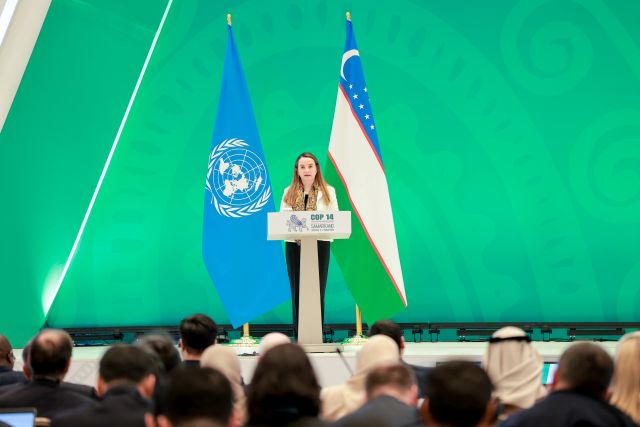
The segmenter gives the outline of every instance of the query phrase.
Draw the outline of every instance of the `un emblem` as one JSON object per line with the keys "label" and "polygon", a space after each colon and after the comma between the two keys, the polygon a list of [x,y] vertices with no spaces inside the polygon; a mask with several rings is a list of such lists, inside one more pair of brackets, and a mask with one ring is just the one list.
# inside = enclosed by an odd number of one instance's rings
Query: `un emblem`
{"label": "un emblem", "polygon": [[261,210],[267,203],[271,195],[271,190],[268,184],[266,168],[260,157],[248,149],[249,144],[240,139],[234,138],[225,140],[213,148],[210,154],[206,184],[206,189],[211,193],[211,203],[219,214],[227,217],[238,218],[251,215]]}

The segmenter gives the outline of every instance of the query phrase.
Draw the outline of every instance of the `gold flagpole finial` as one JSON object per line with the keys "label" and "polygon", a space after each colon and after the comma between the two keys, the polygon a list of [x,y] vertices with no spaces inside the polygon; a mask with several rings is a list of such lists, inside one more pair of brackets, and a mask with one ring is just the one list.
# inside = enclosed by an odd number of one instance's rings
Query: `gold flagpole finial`
{"label": "gold flagpole finial", "polygon": [[227,21],[229,26],[231,26],[232,25],[231,14],[227,14]]}
{"label": "gold flagpole finial", "polygon": [[346,19],[349,21],[351,21],[351,17],[350,12],[347,11],[346,14]]}

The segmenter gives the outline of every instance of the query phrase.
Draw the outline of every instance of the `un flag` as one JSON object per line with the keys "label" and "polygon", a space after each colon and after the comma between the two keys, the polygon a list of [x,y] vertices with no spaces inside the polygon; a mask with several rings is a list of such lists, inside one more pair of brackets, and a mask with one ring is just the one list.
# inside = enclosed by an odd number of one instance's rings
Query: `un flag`
{"label": "un flag", "polygon": [[227,46],[219,100],[207,170],[204,206],[203,237],[203,258],[210,277],[233,326],[237,327],[258,317],[290,298],[287,275],[280,242],[266,240],[267,212],[275,210],[269,176],[243,72],[234,39],[231,25],[229,25]]}

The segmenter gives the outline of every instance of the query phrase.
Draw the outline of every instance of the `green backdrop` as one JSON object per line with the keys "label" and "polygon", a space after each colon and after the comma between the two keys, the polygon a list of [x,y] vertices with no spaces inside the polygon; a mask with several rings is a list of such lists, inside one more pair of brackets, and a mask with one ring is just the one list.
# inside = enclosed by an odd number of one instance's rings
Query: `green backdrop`
{"label": "green backdrop", "polygon": [[[222,324],[228,322],[201,260],[201,230],[204,181],[225,49],[227,11],[233,14],[235,32],[277,200],[290,179],[292,164],[298,152],[313,151],[326,161],[344,38],[344,12],[351,11],[376,120],[392,201],[409,307],[394,318],[399,321],[637,321],[640,310],[640,44],[640,2],[588,0],[414,1],[216,1],[174,0],[72,263],[59,291],[56,285],[75,239],[167,3],[163,0],[54,0],[0,137],[0,279],[2,286],[0,329],[20,345],[44,322],[62,327],[175,324],[188,313],[207,312]],[[327,297],[327,322],[353,322],[353,303],[336,263],[331,263]],[[259,319],[258,323],[290,322],[289,302]]]}

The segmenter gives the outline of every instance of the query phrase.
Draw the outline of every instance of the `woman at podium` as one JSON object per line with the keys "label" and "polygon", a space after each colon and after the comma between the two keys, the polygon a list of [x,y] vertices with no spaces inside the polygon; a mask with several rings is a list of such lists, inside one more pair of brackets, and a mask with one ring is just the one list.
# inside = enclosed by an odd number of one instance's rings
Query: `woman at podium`
{"label": "woman at podium", "polygon": [[[327,184],[322,175],[317,158],[312,153],[306,152],[298,156],[294,165],[292,182],[284,191],[280,211],[339,211],[335,189]],[[300,241],[286,241],[286,260],[292,296],[293,322],[297,335],[300,274]],[[330,240],[318,240],[318,259],[321,311],[322,321],[324,324],[324,299],[330,256]]]}

